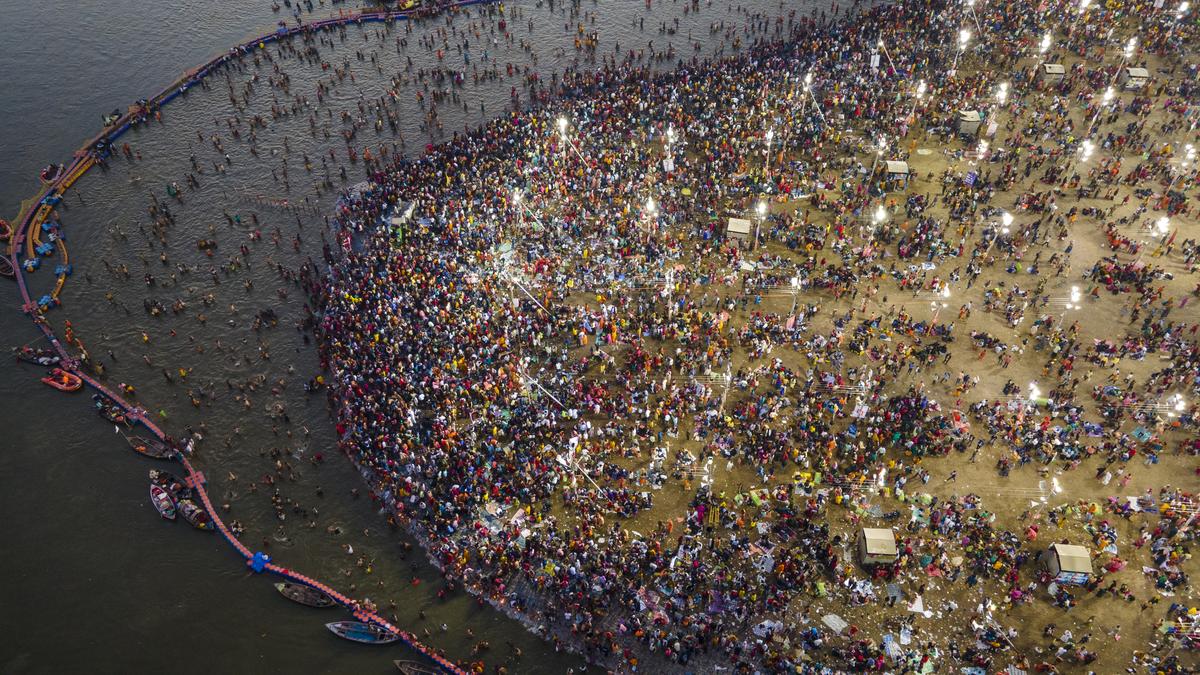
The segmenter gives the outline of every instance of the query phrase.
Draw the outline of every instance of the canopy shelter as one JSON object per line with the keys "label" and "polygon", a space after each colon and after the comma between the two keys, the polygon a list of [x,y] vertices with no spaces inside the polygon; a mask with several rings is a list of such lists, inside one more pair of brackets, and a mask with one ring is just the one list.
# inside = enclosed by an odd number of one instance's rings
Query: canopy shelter
{"label": "canopy shelter", "polygon": [[963,110],[959,112],[957,123],[958,131],[963,134],[972,136],[976,135],[982,122],[982,116],[979,111],[973,110]]}
{"label": "canopy shelter", "polygon": [[739,242],[743,246],[747,247],[752,245],[753,237],[753,223],[748,219],[729,217],[726,231],[727,237],[731,240]]}
{"label": "canopy shelter", "polygon": [[1043,555],[1043,564],[1057,582],[1078,585],[1086,584],[1092,575],[1091,554],[1085,546],[1056,543],[1049,547]]}
{"label": "canopy shelter", "polygon": [[1125,67],[1122,71],[1119,78],[1119,83],[1125,90],[1139,89],[1145,86],[1149,80],[1150,75],[1147,69],[1139,67]]}
{"label": "canopy shelter", "polygon": [[892,161],[890,160],[885,162],[886,168],[886,177],[889,182],[901,182],[906,188],[910,177],[910,170],[906,161]]}
{"label": "canopy shelter", "polygon": [[1050,84],[1059,84],[1065,77],[1065,69],[1063,65],[1052,63],[1043,63],[1040,68],[1038,75],[1043,83]]}
{"label": "canopy shelter", "polygon": [[899,556],[894,533],[891,529],[875,528],[862,528],[859,533],[858,540],[858,550],[861,563],[865,565],[888,564],[895,562]]}

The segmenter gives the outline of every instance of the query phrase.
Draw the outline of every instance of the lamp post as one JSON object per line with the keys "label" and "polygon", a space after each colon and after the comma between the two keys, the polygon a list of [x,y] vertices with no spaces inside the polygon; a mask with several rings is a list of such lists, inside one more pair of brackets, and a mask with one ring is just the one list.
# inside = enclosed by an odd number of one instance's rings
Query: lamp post
{"label": "lamp post", "polygon": [[1001,235],[1008,235],[1010,231],[1010,227],[1013,221],[1013,216],[1005,210],[1001,215],[1001,220],[1002,226],[998,232],[993,236],[986,249],[983,257],[986,259],[994,245]]}
{"label": "lamp post", "polygon": [[871,170],[871,176],[873,177],[877,168],[878,163],[881,159],[888,146],[887,139],[881,135],[877,140],[875,156]]}
{"label": "lamp post", "polygon": [[868,241],[874,240],[874,236],[878,229],[885,221],[887,217],[887,213],[882,203],[880,203],[875,210],[872,217],[872,221],[871,236]]}
{"label": "lamp post", "polygon": [[958,42],[958,49],[952,64],[951,73],[956,73],[957,63],[958,60],[969,44],[971,37],[971,32],[967,29],[962,29],[959,31]]}
{"label": "lamp post", "polygon": [[1081,309],[1080,303],[1082,295],[1079,286],[1073,285],[1070,291],[1070,295],[1068,301],[1064,303],[1063,311],[1060,316],[1060,326],[1065,323],[1065,316],[1068,310],[1074,310]]}
{"label": "lamp post", "polygon": [[1194,162],[1196,155],[1196,148],[1191,144],[1186,144],[1184,156],[1180,161],[1180,171],[1173,176],[1167,188],[1166,192],[1169,194],[1179,177],[1185,174],[1190,166]]}
{"label": "lamp post", "polygon": [[773,128],[768,128],[768,129],[765,135],[766,150],[765,163],[765,172],[769,179],[770,175],[771,147],[775,133]]}
{"label": "lamp post", "polygon": [[1189,8],[1189,2],[1185,1],[1180,3],[1180,4],[1176,10],[1173,21],[1163,41],[1163,45],[1164,49],[1168,48],[1168,43],[1175,29],[1179,24]]}
{"label": "lamp post", "polygon": [[912,119],[913,123],[915,123],[915,110],[918,104],[923,101],[924,96],[927,90],[927,86],[926,81],[922,79],[918,83],[909,117]]}
{"label": "lamp post", "polygon": [[758,248],[759,232],[762,224],[765,220],[768,213],[768,205],[765,199],[760,199],[756,206],[756,211],[758,218],[758,220],[755,226],[754,237],[754,249]]}
{"label": "lamp post", "polygon": [[1092,2],[1092,0],[1079,0],[1079,8],[1078,12],[1073,20],[1069,29],[1067,38],[1069,42],[1073,36],[1074,30],[1079,19],[1084,16]]}
{"label": "lamp post", "polygon": [[586,164],[586,161],[579,150],[571,140],[568,135],[569,122],[566,117],[562,116],[557,118],[557,127],[561,138],[565,146],[570,147],[576,154],[580,160]]}
{"label": "lamp post", "polygon": [[976,0],[965,0],[965,4],[973,19],[981,35],[983,33],[982,28],[977,15],[974,10],[974,5]]}

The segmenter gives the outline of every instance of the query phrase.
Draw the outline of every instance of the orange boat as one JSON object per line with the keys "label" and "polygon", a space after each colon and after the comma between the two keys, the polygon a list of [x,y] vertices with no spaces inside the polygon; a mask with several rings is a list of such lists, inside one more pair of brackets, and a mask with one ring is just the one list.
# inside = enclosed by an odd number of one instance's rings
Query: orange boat
{"label": "orange boat", "polygon": [[67,392],[72,392],[81,389],[83,383],[79,377],[71,373],[56,367],[48,376],[41,378],[42,382],[54,388]]}

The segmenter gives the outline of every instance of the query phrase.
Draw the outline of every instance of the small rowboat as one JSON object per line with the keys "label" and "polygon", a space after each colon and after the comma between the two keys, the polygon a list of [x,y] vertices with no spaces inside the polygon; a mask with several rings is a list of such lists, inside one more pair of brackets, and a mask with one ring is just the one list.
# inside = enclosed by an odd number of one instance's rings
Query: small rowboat
{"label": "small rowboat", "polygon": [[195,502],[187,498],[178,500],[179,512],[188,523],[198,530],[207,531],[213,531],[215,528],[212,520],[208,513]]}
{"label": "small rowboat", "polygon": [[62,175],[63,171],[63,164],[50,164],[43,168],[39,174],[40,179],[47,184],[51,183]]}
{"label": "small rowboat", "polygon": [[168,472],[155,469],[149,469],[149,476],[151,483],[160,486],[169,492],[176,500],[191,497],[193,492],[185,483],[172,474]]}
{"label": "small rowboat", "polygon": [[14,352],[18,360],[37,365],[46,366],[57,366],[61,361],[60,355],[53,351],[48,349],[36,349],[26,346],[19,348],[14,348]]}
{"label": "small rowboat", "polygon": [[82,386],[82,379],[72,373],[63,370],[59,368],[54,368],[48,376],[41,378],[42,382],[56,389],[66,392],[71,392],[78,391]]}
{"label": "small rowboat", "polygon": [[293,601],[306,606],[318,608],[325,608],[335,606],[334,601],[325,593],[309,586],[285,582],[275,583],[275,588],[285,597]]}
{"label": "small rowboat", "polygon": [[[15,270],[10,259],[5,256],[0,256],[0,276],[9,277],[15,277]],[[0,239],[4,239],[1,236]]]}
{"label": "small rowboat", "polygon": [[167,491],[158,485],[152,484],[150,488],[151,501],[162,517],[168,520],[175,520],[176,516],[176,508],[175,501]]}
{"label": "small rowboat", "polygon": [[0,240],[7,240],[11,237],[12,231],[10,223],[6,220],[0,218]]}
{"label": "small rowboat", "polygon": [[388,644],[399,640],[399,635],[391,633],[384,629],[370,624],[353,621],[342,621],[325,624],[327,628],[336,635],[345,639],[366,644]]}
{"label": "small rowboat", "polygon": [[177,453],[176,449],[157,439],[138,436],[126,437],[130,447],[136,452],[145,456],[158,459],[174,459]]}
{"label": "small rowboat", "polygon": [[93,398],[98,414],[110,421],[116,423],[130,424],[124,412],[119,406],[96,393]]}
{"label": "small rowboat", "polygon": [[394,664],[400,672],[406,675],[440,675],[440,671],[430,668],[424,664],[409,660],[394,660]]}

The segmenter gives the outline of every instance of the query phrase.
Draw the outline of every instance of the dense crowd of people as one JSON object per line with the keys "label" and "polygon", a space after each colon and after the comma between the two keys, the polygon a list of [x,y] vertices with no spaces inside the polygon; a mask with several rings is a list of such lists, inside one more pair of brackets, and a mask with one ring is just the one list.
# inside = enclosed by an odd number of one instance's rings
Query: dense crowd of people
{"label": "dense crowd of people", "polygon": [[[1168,271],[1142,257],[1147,247],[1194,272],[1197,244],[1166,231],[1130,250],[1108,209],[1066,206],[1168,179],[1183,198],[1144,203],[1120,225],[1148,221],[1150,208],[1185,215],[1194,175],[1177,167],[1179,147],[1165,137],[1194,123],[1194,63],[1143,92],[1102,99],[1121,67],[1103,56],[1113,30],[1125,35],[1138,8],[1110,4],[1059,30],[1070,69],[1058,84],[1039,81],[1038,40],[1064,2],[1042,10],[1005,3],[976,8],[925,0],[881,6],[841,20],[818,21],[792,13],[761,21],[743,54],[654,73],[639,55],[606,57],[598,70],[556,76],[543,107],[508,114],[410,158],[384,163],[339,201],[327,278],[307,278],[318,309],[318,334],[341,444],[395,518],[412,524],[448,578],[520,613],[554,640],[566,640],[596,662],[633,669],[650,654],[693,669],[706,667],[925,672],[947,658],[978,673],[1010,663],[1046,671],[1097,658],[1086,641],[1048,633],[1056,652],[1019,653],[1016,627],[1000,627],[993,609],[1043,599],[1067,611],[1086,593],[1133,598],[1102,584],[1125,566],[1111,550],[1111,521],[1133,517],[1124,498],[1076,503],[1025,518],[1025,528],[1003,529],[976,494],[935,497],[926,486],[938,456],[965,463],[994,448],[998,473],[1093,466],[1106,487],[1115,468],[1127,484],[1135,457],[1196,456],[1200,350],[1184,296],[1167,290]],[[872,585],[908,579],[907,595],[920,601],[927,589],[916,577],[987,590],[985,600],[949,636],[913,638],[912,619],[901,622],[898,642],[809,619],[805,605],[833,593],[850,605],[882,601]],[[1093,220],[1112,252],[1081,276],[1083,303],[1111,296],[1131,322],[1125,334],[1090,343],[1046,284],[1071,273],[1073,238]],[[1185,585],[1195,495],[1166,485],[1147,493],[1139,511],[1160,510],[1161,522],[1143,531],[1158,589]],[[950,130],[963,109],[981,109],[1005,138],[964,144],[973,168],[913,175],[907,196],[885,166],[868,164],[876,153],[921,164],[917,139]],[[1087,524],[1101,570],[1084,586],[1057,584],[1039,565],[1038,529],[1069,516]],[[854,563],[852,542],[829,525],[841,513],[857,524],[888,519],[870,509],[882,491],[913,514],[898,534],[898,560],[863,573]],[[1001,367],[1043,359],[1044,394],[1012,383],[981,398],[977,363],[991,353]],[[1146,19],[1132,64],[1190,40],[1191,30]],[[988,312],[1011,330],[999,337],[958,327],[974,312]],[[1133,657],[1165,673],[1187,671],[1178,657],[1146,648]],[[1139,381],[1115,364],[1153,355],[1167,364]],[[753,233],[740,242],[726,232],[726,218],[749,213]],[[663,517],[666,480],[683,484],[676,512]],[[1075,161],[1086,140],[1109,157],[1090,165]],[[1159,617],[1165,627],[1194,613],[1181,601]],[[968,292],[979,278],[978,299],[951,310],[945,300]],[[721,470],[765,487],[725,484]],[[1008,75],[1008,99],[998,104],[993,92]],[[962,25],[983,33],[956,46]],[[627,526],[648,513],[651,532]],[[1000,227],[1002,208],[1019,214]]]}

